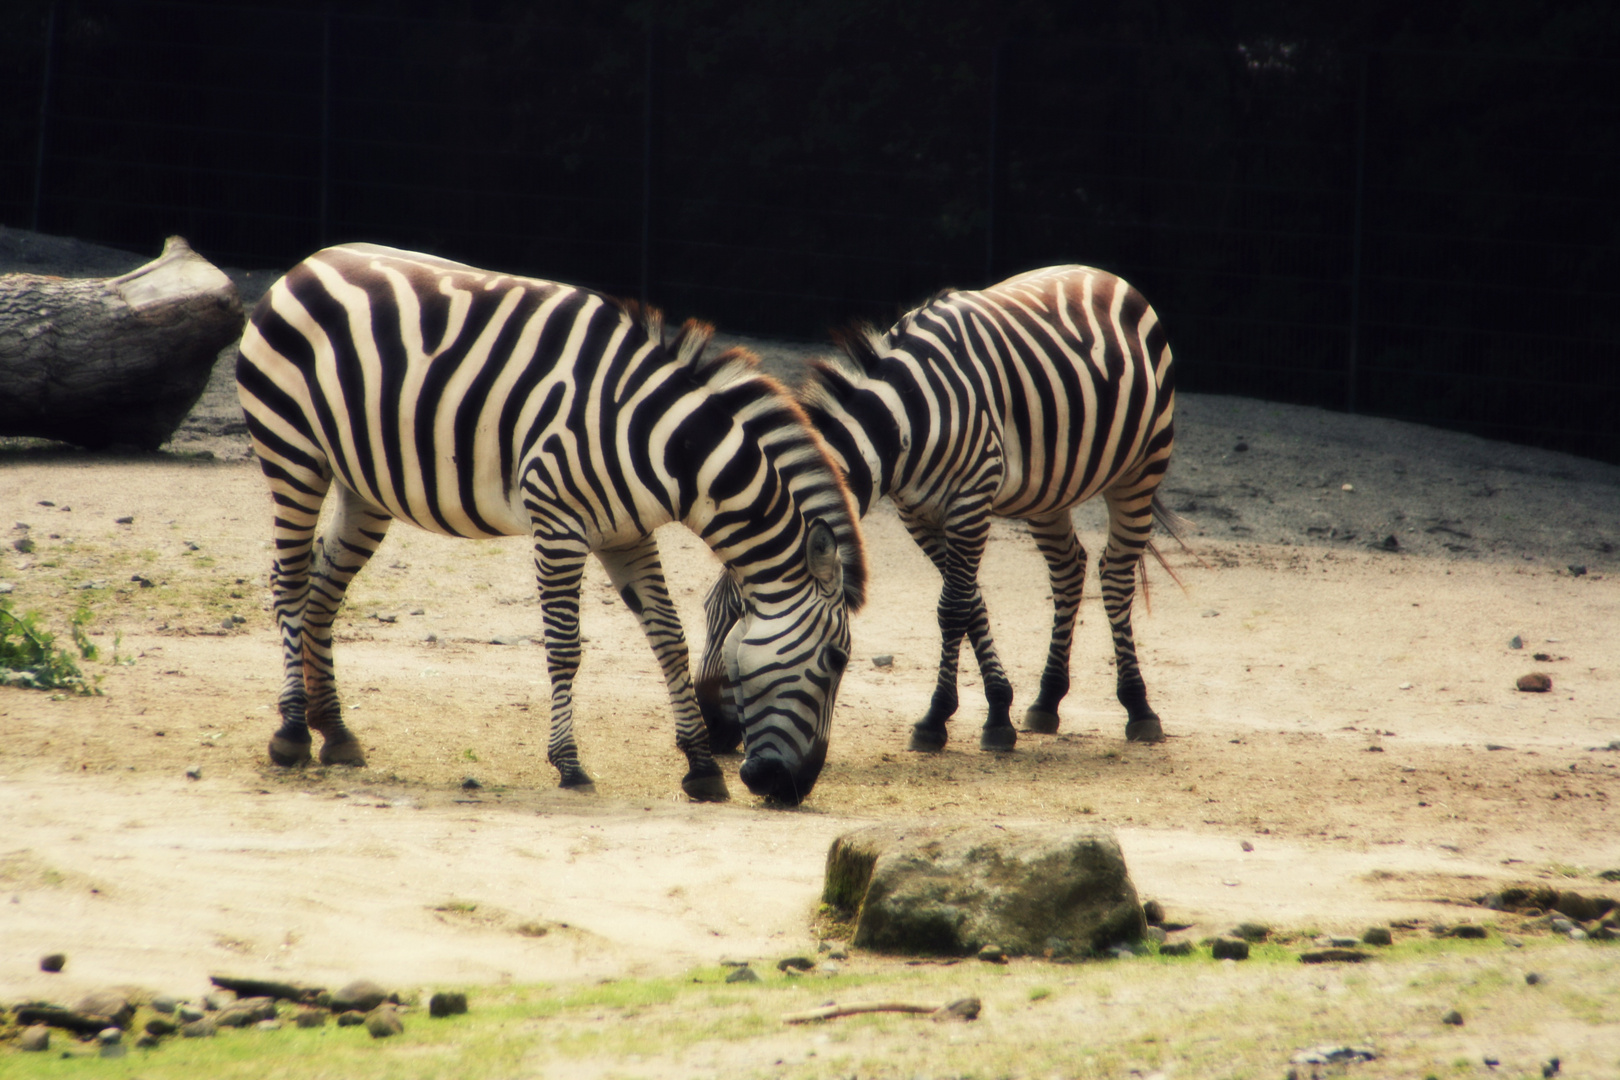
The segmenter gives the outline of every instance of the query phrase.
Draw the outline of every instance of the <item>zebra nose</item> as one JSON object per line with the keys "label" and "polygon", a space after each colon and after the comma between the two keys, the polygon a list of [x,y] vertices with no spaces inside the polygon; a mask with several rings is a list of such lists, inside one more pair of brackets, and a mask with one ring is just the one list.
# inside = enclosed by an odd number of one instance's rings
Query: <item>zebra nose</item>
{"label": "zebra nose", "polygon": [[796,806],[807,796],[815,778],[810,778],[808,783],[802,782],[779,754],[771,751],[763,751],[751,755],[745,760],[739,771],[739,777],[753,794],[789,805]]}

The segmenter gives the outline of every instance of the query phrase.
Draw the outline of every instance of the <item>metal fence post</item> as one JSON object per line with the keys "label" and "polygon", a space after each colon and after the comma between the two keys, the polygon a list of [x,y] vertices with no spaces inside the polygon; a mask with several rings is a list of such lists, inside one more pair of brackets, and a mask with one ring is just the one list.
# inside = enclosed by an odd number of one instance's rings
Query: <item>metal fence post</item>
{"label": "metal fence post", "polygon": [[45,165],[50,101],[56,54],[56,31],[57,3],[53,0],[48,7],[45,33],[43,70],[41,82],[39,113],[39,127],[36,148],[36,161],[31,220],[31,231],[41,231]]}
{"label": "metal fence post", "polygon": [[1369,52],[1364,50],[1361,56],[1357,111],[1353,229],[1351,250],[1349,327],[1345,393],[1346,411],[1353,414],[1357,411],[1357,387],[1359,356],[1359,320],[1361,301],[1361,276],[1364,218]]}
{"label": "metal fence post", "polygon": [[643,159],[641,205],[641,234],[640,299],[643,307],[649,306],[653,277],[653,206],[654,202],[657,105],[656,66],[657,56],[655,27],[649,27],[645,39],[644,64]]}
{"label": "metal fence post", "polygon": [[984,273],[986,285],[996,280],[996,253],[999,205],[998,192],[1001,167],[1001,118],[1004,57],[1007,42],[1003,39],[992,46],[987,157],[986,221],[985,262]]}

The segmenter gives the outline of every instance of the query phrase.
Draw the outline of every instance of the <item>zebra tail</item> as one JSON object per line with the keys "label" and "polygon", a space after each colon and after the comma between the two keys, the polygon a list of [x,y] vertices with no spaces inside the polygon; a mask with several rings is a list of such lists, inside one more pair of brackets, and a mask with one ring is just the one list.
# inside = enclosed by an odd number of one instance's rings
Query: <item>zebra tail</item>
{"label": "zebra tail", "polygon": [[[1209,565],[1188,542],[1187,535],[1193,527],[1192,522],[1169,508],[1156,493],[1152,496],[1151,509],[1153,520],[1176,541],[1182,550],[1195,558],[1200,566],[1210,570]],[[1157,545],[1150,539],[1145,547],[1147,551],[1185,594],[1189,594],[1188,588],[1177,573],[1168,563]],[[1151,615],[1151,601],[1146,560],[1138,560],[1141,589],[1145,608]]]}

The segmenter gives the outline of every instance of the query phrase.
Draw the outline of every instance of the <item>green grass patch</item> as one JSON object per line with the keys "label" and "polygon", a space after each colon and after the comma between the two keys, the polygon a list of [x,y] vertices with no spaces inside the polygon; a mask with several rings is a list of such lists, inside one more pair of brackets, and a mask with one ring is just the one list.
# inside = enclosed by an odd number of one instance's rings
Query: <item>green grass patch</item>
{"label": "green grass patch", "polygon": [[16,615],[9,602],[0,600],[0,684],[38,690],[62,690],[83,695],[99,695],[99,676],[85,676],[78,660],[93,661],[98,658],[99,648],[89,640],[87,628],[92,616],[88,607],[80,606],[70,621],[70,633],[74,648],[73,653],[56,645],[55,635],[44,627],[39,612]]}

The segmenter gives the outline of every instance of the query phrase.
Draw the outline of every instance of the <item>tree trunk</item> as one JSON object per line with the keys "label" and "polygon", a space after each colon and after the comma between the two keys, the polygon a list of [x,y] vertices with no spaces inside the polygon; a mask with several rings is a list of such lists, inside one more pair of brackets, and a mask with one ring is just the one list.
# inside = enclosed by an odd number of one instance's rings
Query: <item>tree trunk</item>
{"label": "tree trunk", "polygon": [[239,337],[245,320],[236,287],[225,274],[194,252],[182,237],[169,237],[159,258],[117,278],[70,279],[29,274],[0,275],[0,435],[48,437],[95,449],[125,445],[152,451],[168,440],[203,391],[220,351]]}

